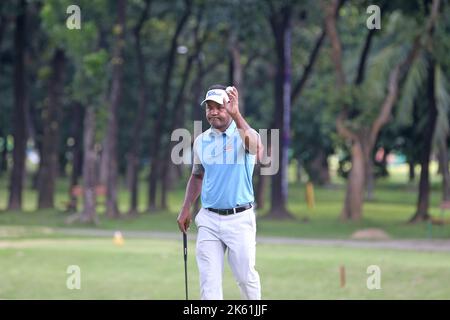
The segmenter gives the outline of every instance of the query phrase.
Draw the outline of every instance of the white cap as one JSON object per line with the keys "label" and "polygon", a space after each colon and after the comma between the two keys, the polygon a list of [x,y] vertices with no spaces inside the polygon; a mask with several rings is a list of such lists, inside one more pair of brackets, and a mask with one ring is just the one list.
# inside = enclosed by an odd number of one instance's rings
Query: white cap
{"label": "white cap", "polygon": [[223,104],[223,98],[225,98],[227,103],[228,101],[229,103],[229,98],[227,93],[225,90],[219,89],[212,89],[207,92],[205,98],[201,103],[202,106],[206,101],[214,101],[220,104]]}

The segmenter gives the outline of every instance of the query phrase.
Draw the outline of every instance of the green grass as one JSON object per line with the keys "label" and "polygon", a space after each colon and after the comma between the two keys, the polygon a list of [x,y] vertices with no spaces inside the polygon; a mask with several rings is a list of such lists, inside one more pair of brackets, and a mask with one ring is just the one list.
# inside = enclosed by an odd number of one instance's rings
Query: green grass
{"label": "green grass", "polygon": [[[184,277],[181,241],[148,239],[125,239],[124,246],[115,246],[111,239],[88,237],[73,237],[56,230],[57,227],[96,228],[115,230],[177,231],[176,217],[184,196],[185,180],[180,181],[169,194],[169,209],[151,214],[143,212],[138,218],[111,220],[105,218],[101,206],[99,212],[100,224],[96,226],[65,225],[64,204],[67,200],[67,179],[58,180],[55,210],[36,210],[37,193],[27,186],[24,195],[24,211],[5,211],[7,200],[7,182],[4,175],[0,181],[0,220],[0,299],[184,299]],[[263,299],[450,299],[450,288],[448,284],[450,277],[450,257],[448,253],[314,246],[257,244],[257,269],[261,275]],[[312,238],[349,238],[355,230],[370,227],[381,228],[394,238],[425,238],[429,236],[426,224],[409,225],[405,223],[415,211],[417,185],[407,184],[404,168],[393,167],[389,179],[377,181],[374,201],[365,203],[363,221],[344,223],[338,219],[345,191],[344,181],[333,176],[333,186],[326,188],[315,188],[315,208],[311,210],[306,207],[304,183],[297,183],[291,178],[288,207],[295,219],[287,221],[266,220],[268,202],[263,210],[258,210],[258,235]],[[191,298],[199,299],[198,274],[195,259],[195,243],[189,242],[189,285]],[[438,207],[441,195],[439,176],[432,175],[430,213],[438,217],[441,213]],[[381,269],[381,290],[367,290],[366,283],[368,275],[366,271],[369,265],[378,265]],[[81,269],[81,290],[69,290],[66,286],[68,275],[66,271],[69,265],[78,265]],[[227,264],[224,276],[224,298],[239,299],[239,291]],[[433,227],[433,238],[450,238],[450,225]],[[122,186],[119,193],[119,203],[122,213],[127,210],[129,195]],[[345,265],[347,282],[345,288],[340,288],[338,268]],[[146,185],[142,180],[139,208],[144,211],[146,204]],[[309,222],[302,222],[307,217]]]}
{"label": "green grass", "polygon": [[[415,211],[415,206],[417,199],[417,185],[408,184],[405,168],[400,166],[390,168],[391,176],[387,179],[381,179],[377,181],[374,201],[364,203],[363,219],[359,222],[341,222],[339,217],[342,207],[345,190],[344,180],[333,176],[333,185],[327,188],[321,187],[315,187],[315,205],[314,209],[308,209],[305,199],[305,188],[304,183],[290,182],[289,191],[288,208],[296,219],[287,221],[276,221],[263,218],[267,215],[269,205],[266,200],[264,209],[257,210],[259,231],[259,235],[313,238],[348,238],[358,229],[373,227],[384,229],[392,238],[426,238],[430,236],[427,224],[423,223],[412,225],[406,223]],[[62,179],[58,181],[55,204],[57,208],[53,210],[36,210],[37,196],[36,192],[30,188],[26,188],[24,195],[24,210],[19,212],[7,211],[0,211],[0,225],[17,226],[74,227],[98,228],[112,230],[133,230],[178,231],[175,221],[184,197],[185,179],[181,180],[168,195],[169,209],[162,211],[158,211],[151,214],[145,213],[147,188],[145,181],[141,181],[139,210],[142,212],[138,218],[113,220],[104,217],[104,206],[99,206],[99,216],[100,224],[96,227],[77,224],[68,226],[64,223],[68,215],[64,211],[64,205],[68,198],[67,192],[68,184],[67,180]],[[435,175],[435,168],[431,167],[431,182],[430,213],[435,216],[441,216],[439,206],[441,195],[441,184],[439,176]],[[432,238],[450,238],[450,225],[432,227]],[[3,177],[0,181],[0,210],[5,209],[7,202],[7,180]],[[119,205],[122,212],[128,211],[129,195],[121,183],[119,195]],[[308,218],[308,223],[303,222],[303,218]],[[265,199],[269,200],[269,189]],[[446,217],[450,218],[450,212],[446,212]]]}
{"label": "green grass", "polygon": [[[84,238],[61,238],[33,239],[23,238],[19,240],[0,240],[0,299],[184,299],[184,275],[181,242],[172,240],[125,239],[124,246],[115,246],[110,239]],[[261,277],[263,298],[268,299],[449,299],[450,257],[447,253],[434,253],[388,250],[259,244],[257,248],[257,268]],[[195,243],[188,242],[188,262],[190,298],[199,299],[198,273],[195,260]],[[224,276],[224,298],[229,299],[240,299],[239,291],[227,264]],[[381,290],[368,290],[366,284],[368,275],[366,271],[369,265],[378,265],[381,270]],[[69,276],[66,272],[69,265],[78,265],[81,269],[81,290],[67,290],[66,283]],[[340,265],[345,265],[347,282],[345,288],[340,288],[339,269]]]}

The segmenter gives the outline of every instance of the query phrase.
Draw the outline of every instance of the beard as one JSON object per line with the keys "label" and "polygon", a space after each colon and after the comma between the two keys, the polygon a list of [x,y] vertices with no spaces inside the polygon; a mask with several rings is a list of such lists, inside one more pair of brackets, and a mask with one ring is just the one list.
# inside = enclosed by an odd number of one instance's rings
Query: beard
{"label": "beard", "polygon": [[229,119],[227,119],[219,117],[210,117],[212,118],[208,118],[208,121],[213,128],[218,129],[222,129],[227,127],[229,123]]}

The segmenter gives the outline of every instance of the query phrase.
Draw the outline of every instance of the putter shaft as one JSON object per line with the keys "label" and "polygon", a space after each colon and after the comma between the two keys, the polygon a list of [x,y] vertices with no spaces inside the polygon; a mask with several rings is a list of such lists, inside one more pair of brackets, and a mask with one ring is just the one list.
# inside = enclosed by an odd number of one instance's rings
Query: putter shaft
{"label": "putter shaft", "polygon": [[184,260],[185,278],[185,288],[186,300],[188,300],[188,291],[187,274],[187,234],[185,233],[183,233],[183,246]]}

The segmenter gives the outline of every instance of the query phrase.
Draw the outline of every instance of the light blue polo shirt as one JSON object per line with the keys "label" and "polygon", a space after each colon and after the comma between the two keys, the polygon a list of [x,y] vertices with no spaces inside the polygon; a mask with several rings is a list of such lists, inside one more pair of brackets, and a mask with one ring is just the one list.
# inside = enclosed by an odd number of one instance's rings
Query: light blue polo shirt
{"label": "light blue polo shirt", "polygon": [[252,180],[252,176],[256,159],[256,155],[252,155],[245,150],[245,146],[234,121],[233,120],[224,133],[212,127],[201,134],[194,140],[194,164],[200,164],[204,167],[204,172],[201,195],[202,206],[205,208],[228,209],[254,202],[254,197]]}

